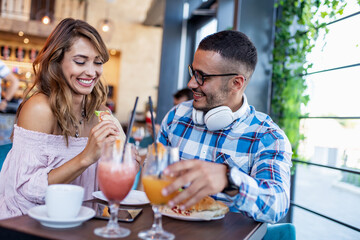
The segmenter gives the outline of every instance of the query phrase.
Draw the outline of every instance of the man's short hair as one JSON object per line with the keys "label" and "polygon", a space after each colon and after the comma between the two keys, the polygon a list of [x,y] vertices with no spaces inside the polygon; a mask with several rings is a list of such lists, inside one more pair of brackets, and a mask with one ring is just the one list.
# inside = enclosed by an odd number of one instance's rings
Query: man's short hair
{"label": "man's short hair", "polygon": [[182,89],[176,92],[173,96],[175,99],[179,99],[183,97],[186,97],[188,101],[189,100],[193,99],[193,95],[192,90],[189,89],[189,88],[186,88]]}
{"label": "man's short hair", "polygon": [[230,30],[228,30],[215,33],[210,35],[204,38],[199,44],[198,49],[208,51],[213,51],[219,53],[223,58],[231,61],[235,61],[245,65],[248,72],[249,70],[250,77],[254,71],[257,63],[257,52],[256,48],[249,38],[242,32]]}

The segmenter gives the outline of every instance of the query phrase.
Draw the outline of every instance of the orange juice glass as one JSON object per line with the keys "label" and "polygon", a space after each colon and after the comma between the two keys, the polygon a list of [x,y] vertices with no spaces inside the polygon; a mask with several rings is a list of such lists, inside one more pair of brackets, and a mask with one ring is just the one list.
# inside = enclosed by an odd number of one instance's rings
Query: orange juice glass
{"label": "orange juice glass", "polygon": [[158,206],[167,204],[170,199],[174,198],[177,194],[177,192],[171,194],[165,197],[161,194],[162,189],[172,183],[175,179],[166,177],[162,173],[168,166],[178,161],[179,161],[179,150],[177,147],[165,146],[161,145],[163,144],[157,143],[156,152],[154,144],[149,147],[142,178],[142,183],[146,194],[152,205],[154,213],[154,222],[150,230],[146,230],[139,232],[138,237],[142,239],[174,239],[175,235],[171,233],[165,231],[162,227],[161,213]]}
{"label": "orange juice glass", "polygon": [[161,179],[157,176],[151,175],[147,175],[142,178],[142,183],[147,196],[151,203],[157,205],[164,205],[168,203],[168,201],[175,197],[177,195],[177,191],[167,196],[166,197],[161,194],[162,189],[170,184],[175,180],[170,178]]}

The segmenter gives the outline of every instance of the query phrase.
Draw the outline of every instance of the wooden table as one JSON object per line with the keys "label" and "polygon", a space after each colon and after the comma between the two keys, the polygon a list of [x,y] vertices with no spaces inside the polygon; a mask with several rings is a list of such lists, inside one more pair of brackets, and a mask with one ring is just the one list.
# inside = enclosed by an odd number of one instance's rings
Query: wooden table
{"label": "wooden table", "polygon": [[[194,222],[178,220],[163,216],[163,226],[165,230],[175,234],[175,239],[204,239],[208,240],[213,239],[224,239],[228,240],[235,239],[262,239],[266,232],[267,224],[256,222],[249,218],[237,213],[229,212],[223,219],[212,221],[208,221]],[[0,239],[14,239],[18,240],[27,239],[65,239],[63,240],[105,239],[95,235],[93,232],[95,228],[106,225],[107,221],[94,218],[85,222],[80,226],[74,228],[62,229],[55,229],[42,226],[38,221],[31,218],[26,215],[0,221]],[[141,230],[150,229],[153,222],[153,212],[150,205],[142,205],[143,211],[132,223],[128,223],[120,222],[120,225],[131,230],[131,234],[126,239],[138,239],[137,235]]]}

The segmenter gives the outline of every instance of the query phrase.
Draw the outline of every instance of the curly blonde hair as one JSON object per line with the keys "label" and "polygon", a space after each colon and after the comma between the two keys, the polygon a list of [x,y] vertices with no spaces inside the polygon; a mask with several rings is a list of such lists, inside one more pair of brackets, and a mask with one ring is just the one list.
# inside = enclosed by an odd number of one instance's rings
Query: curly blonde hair
{"label": "curly blonde hair", "polygon": [[[92,43],[99,53],[102,63],[109,61],[109,54],[105,44],[96,29],[87,23],[81,20],[77,20],[70,18],[66,18],[60,22],[48,37],[43,48],[39,53],[33,64],[33,68],[35,75],[35,79],[34,83],[25,93],[25,99],[18,108],[17,117],[24,103],[32,96],[37,93],[42,93],[49,97],[50,107],[57,120],[57,123],[68,145],[68,137],[72,135],[74,128],[78,123],[76,116],[71,112],[72,104],[72,92],[65,78],[61,67],[61,63],[65,52],[69,51],[75,40],[82,37],[87,38]],[[89,120],[92,116],[87,113],[92,113],[99,108],[101,104],[105,103],[107,96],[108,88],[99,80],[90,94],[85,96],[85,120]]]}

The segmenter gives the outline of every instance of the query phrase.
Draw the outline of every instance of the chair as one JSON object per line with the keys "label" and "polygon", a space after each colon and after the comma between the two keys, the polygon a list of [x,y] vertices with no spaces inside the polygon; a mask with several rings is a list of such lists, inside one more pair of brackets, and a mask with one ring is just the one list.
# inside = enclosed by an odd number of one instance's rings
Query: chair
{"label": "chair", "polygon": [[12,147],[12,143],[7,144],[1,145],[0,146],[0,171],[1,171],[3,163],[8,153]]}
{"label": "chair", "polygon": [[263,239],[264,240],[296,240],[296,234],[295,227],[293,224],[289,223],[280,223],[278,224],[268,225],[266,234],[265,235]]}

